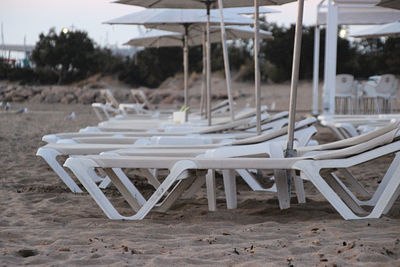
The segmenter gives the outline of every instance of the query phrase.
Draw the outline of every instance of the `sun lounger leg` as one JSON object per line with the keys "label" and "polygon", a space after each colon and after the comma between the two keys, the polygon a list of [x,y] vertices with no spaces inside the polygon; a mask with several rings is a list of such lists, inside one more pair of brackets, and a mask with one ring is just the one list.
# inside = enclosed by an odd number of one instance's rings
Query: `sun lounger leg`
{"label": "sun lounger leg", "polygon": [[251,173],[244,169],[239,169],[235,171],[243,178],[243,179],[249,186],[253,191],[259,191],[272,192],[276,192],[276,188],[274,186],[270,188],[263,188],[259,182],[257,180]]}
{"label": "sun lounger leg", "polygon": [[[145,203],[145,199],[143,197],[132,184],[128,179],[123,180],[121,177],[116,175],[113,169],[104,169],[110,179],[120,192],[121,194],[132,208],[133,210],[138,211],[143,204]],[[138,199],[140,199],[142,203],[139,203]],[[128,178],[124,174],[123,178],[124,177]],[[129,183],[131,186],[127,186]]]}
{"label": "sun lounger leg", "polygon": [[[361,201],[354,195],[352,191],[350,191],[346,185],[339,179],[335,173],[331,173],[330,175],[335,179],[337,184],[341,186],[346,192],[348,196],[350,196],[353,200],[353,201],[357,203],[357,205],[366,205],[367,202],[365,201]],[[354,179],[353,177],[352,179]]]}
{"label": "sun lounger leg", "polygon": [[103,118],[100,113],[97,107],[93,107],[93,109],[95,113],[95,114],[99,120],[99,121],[103,121]]}
{"label": "sun lounger leg", "polygon": [[[387,184],[392,178],[395,173],[397,167],[400,163],[400,153],[396,153],[396,155],[377,189],[375,193],[371,196],[371,194],[365,190],[351,174],[348,170],[344,169],[343,171],[345,176],[345,179],[349,182],[351,187],[361,196],[365,197],[372,197],[368,201],[362,201],[357,198],[339,179],[334,173],[332,175],[347,193],[350,197],[351,196],[356,203],[361,206],[375,206],[378,200],[381,196],[383,191],[387,185]],[[389,210],[394,203],[388,204],[387,210]],[[395,196],[393,201],[398,198]],[[386,213],[387,211],[383,212]]]}
{"label": "sun lounger leg", "polygon": [[56,159],[57,156],[62,155],[57,151],[52,149],[44,148],[39,148],[36,155],[42,157],[46,162],[68,187],[72,192],[77,193],[82,193],[82,191],[76,183],[59,163]]}
{"label": "sun lounger leg", "polygon": [[97,183],[100,182],[104,181],[105,178],[98,176],[94,169],[89,169],[91,170],[88,170],[89,175],[91,176],[93,181]]}
{"label": "sun lounger leg", "polygon": [[110,118],[110,116],[108,112],[106,107],[104,106],[102,106],[102,109],[108,121]]}
{"label": "sun lounger leg", "polygon": [[[286,170],[282,170],[276,169],[275,171],[274,169],[275,184],[277,189],[277,193],[279,202],[280,209],[286,209],[290,208],[290,193],[291,193],[289,185],[288,176],[288,171]],[[271,147],[270,151],[269,151],[272,158],[284,158],[284,153],[282,147],[282,145],[278,143],[271,143]],[[295,175],[291,177],[296,177],[296,175]]]}
{"label": "sun lounger leg", "polygon": [[186,176],[187,174],[185,171],[189,169],[196,169],[197,167],[195,163],[191,161],[185,160],[176,163],[165,180],[163,182],[135,215],[128,217],[120,215],[103,193],[87,174],[87,168],[95,168],[97,164],[91,160],[87,159],[69,158],[64,165],[65,166],[71,169],[100,207],[110,219],[140,220],[144,218],[166,193],[176,181],[182,177],[182,175]]}
{"label": "sun lounger leg", "polygon": [[304,185],[303,181],[300,177],[296,175],[294,171],[293,170],[293,175],[292,175],[294,182],[296,193],[298,201],[298,203],[306,203],[306,198],[304,189]]}
{"label": "sun lounger leg", "polygon": [[286,209],[290,208],[290,193],[288,185],[287,172],[286,170],[274,170],[275,182],[277,190],[278,197],[280,209]]}
{"label": "sun lounger leg", "polygon": [[346,181],[350,184],[352,189],[358,194],[361,196],[366,197],[371,197],[371,194],[359,183],[347,169],[344,169],[342,170],[345,176]]}
{"label": "sun lounger leg", "polygon": [[187,176],[186,170],[191,169],[197,169],[196,164],[192,161],[187,160],[183,160],[178,162],[171,168],[170,173],[163,182],[137,213],[137,214],[128,219],[138,220],[143,219],[158,202],[162,197],[174,183],[175,181],[179,179],[183,176]]}
{"label": "sun lounger leg", "polygon": [[205,183],[206,182],[205,179],[196,179],[193,183],[189,188],[189,189],[185,191],[185,193],[180,197],[183,199],[189,199],[193,197],[200,189]]}
{"label": "sun lounger leg", "polygon": [[352,196],[348,194],[348,190],[345,190],[342,185],[338,183],[337,179],[334,178],[330,170],[326,170],[328,171],[323,171],[322,170],[321,175],[328,184],[343,201],[352,211],[357,213],[360,214],[366,214],[365,210],[363,210],[353,198]]}
{"label": "sun lounger leg", "polygon": [[[141,207],[146,201],[145,199],[139,191],[125,174],[120,168],[112,168],[113,173],[115,174],[124,185],[131,195],[133,195]],[[110,181],[112,180],[109,177]]]}
{"label": "sun lounger leg", "polygon": [[207,197],[208,199],[208,207],[210,211],[215,211],[217,210],[216,201],[216,191],[215,174],[215,170],[211,170],[213,169],[209,170],[206,176]]}
{"label": "sun lounger leg", "polygon": [[356,219],[363,218],[354,214],[351,210],[340,198],[336,193],[328,184],[319,174],[320,169],[316,166],[303,164],[303,166],[301,166],[301,170],[304,174],[313,184],[319,191],[337,211],[343,218],[347,220],[352,219]]}
{"label": "sun lounger leg", "polygon": [[108,187],[111,182],[112,181],[108,178],[110,177],[105,177],[103,181],[99,184],[99,188],[104,189]]}
{"label": "sun lounger leg", "polygon": [[156,205],[158,206],[157,211],[160,212],[167,212],[172,205],[192,183],[196,180],[196,176],[190,175],[189,177],[179,181],[176,185],[160,204]]}
{"label": "sun lounger leg", "polygon": [[340,132],[339,129],[332,125],[327,125],[331,130],[334,134],[336,134],[337,137],[342,140],[345,139],[347,138],[343,135],[344,134]]}
{"label": "sun lounger leg", "polygon": [[149,170],[151,169],[143,169],[142,168],[141,173],[148,181],[150,185],[151,184],[154,188],[158,188],[160,185],[160,183],[156,176],[153,175],[158,173],[157,172],[153,172]]}
{"label": "sun lounger leg", "polygon": [[400,189],[400,166],[397,162],[396,166],[397,165],[390,178],[381,194],[380,195],[374,208],[369,216],[369,217],[374,218],[378,218],[380,217],[382,213],[387,213],[390,209],[397,198],[398,198]]}
{"label": "sun lounger leg", "polygon": [[372,206],[376,204],[377,203],[377,199],[381,197],[383,193],[383,192],[388,185],[388,184],[392,179],[395,174],[396,176],[396,171],[398,171],[398,167],[400,164],[400,154],[399,152],[395,154],[395,157],[381,181],[376,191],[372,197],[366,204],[366,205],[370,205]]}
{"label": "sun lounger leg", "polygon": [[93,168],[97,165],[93,161],[86,159],[70,158],[65,162],[64,166],[68,167],[75,175],[80,181],[85,188],[96,202],[107,216],[108,218],[113,219],[125,219],[118,212],[104,194],[93,181],[87,173],[88,168]]}
{"label": "sun lounger leg", "polygon": [[236,209],[237,207],[237,196],[236,183],[236,179],[234,170],[223,170],[223,178],[225,191],[226,197],[227,209]]}

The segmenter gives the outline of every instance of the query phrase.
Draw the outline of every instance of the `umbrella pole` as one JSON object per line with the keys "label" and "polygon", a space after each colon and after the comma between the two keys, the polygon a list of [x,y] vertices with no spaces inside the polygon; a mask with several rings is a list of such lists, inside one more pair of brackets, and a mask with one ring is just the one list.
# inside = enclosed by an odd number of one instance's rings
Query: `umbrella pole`
{"label": "umbrella pole", "polygon": [[298,10],[296,26],[295,35],[294,45],[293,60],[292,73],[290,93],[289,119],[288,131],[287,148],[285,157],[291,157],[295,156],[295,152],[293,148],[294,137],[295,119],[296,108],[297,92],[298,78],[299,74],[300,58],[301,50],[302,28],[303,12],[304,4],[304,0],[298,0]]}
{"label": "umbrella pole", "polygon": [[254,0],[254,26],[255,30],[254,45],[254,50],[255,84],[255,93],[256,111],[256,115],[257,135],[261,135],[261,97],[260,78],[259,57],[259,0]]}
{"label": "umbrella pole", "polygon": [[225,74],[227,89],[229,104],[231,121],[234,121],[234,113],[233,100],[231,82],[231,77],[229,59],[228,53],[226,45],[226,33],[224,24],[223,11],[223,5],[222,0],[218,0],[219,11],[220,17],[220,24],[221,36],[223,51],[224,64],[225,70]]}
{"label": "umbrella pole", "polygon": [[202,75],[202,85],[201,92],[200,109],[200,113],[201,117],[203,116],[204,108],[205,108],[206,88],[206,45],[206,32],[203,26],[202,41],[202,60],[203,64]]}
{"label": "umbrella pole", "polygon": [[314,53],[313,74],[313,95],[312,114],[313,116],[317,116],[319,112],[319,97],[318,93],[319,87],[319,61],[320,41],[320,28],[317,24],[315,27],[314,38]]}
{"label": "umbrella pole", "polygon": [[184,40],[184,52],[183,56],[184,70],[184,106],[187,107],[188,107],[188,101],[189,103],[188,94],[188,72],[189,74],[188,65],[188,24],[185,24],[184,27],[185,27]]}
{"label": "umbrella pole", "polygon": [[206,2],[207,9],[207,13],[206,34],[206,44],[207,50],[206,48],[207,54],[206,53],[207,66],[206,77],[207,97],[207,112],[208,124],[210,127],[212,123],[211,118],[211,54],[210,56],[211,51],[210,30],[210,2]]}

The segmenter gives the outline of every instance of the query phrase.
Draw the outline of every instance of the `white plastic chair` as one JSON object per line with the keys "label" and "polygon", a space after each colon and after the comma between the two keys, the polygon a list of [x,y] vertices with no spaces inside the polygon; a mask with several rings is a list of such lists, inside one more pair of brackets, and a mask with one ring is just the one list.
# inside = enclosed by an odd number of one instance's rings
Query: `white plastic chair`
{"label": "white plastic chair", "polygon": [[340,74],[336,76],[336,82],[335,99],[336,103],[337,111],[342,114],[350,114],[354,113],[354,103],[356,99],[357,93],[357,89],[356,84],[352,75],[348,74]]}
{"label": "white plastic chair", "polygon": [[364,95],[363,99],[364,105],[364,109],[369,112],[380,113],[393,113],[393,101],[397,100],[398,81],[394,75],[390,74],[385,74],[380,76],[371,76],[368,82],[365,83],[363,87]]}
{"label": "white plastic chair", "polygon": [[397,93],[398,85],[398,81],[393,74],[386,74],[381,76],[380,77],[376,86],[376,94],[378,98],[379,99],[383,100],[382,103],[381,111],[384,113],[392,113],[393,111],[393,100],[397,100],[396,93]]}
{"label": "white plastic chair", "polygon": [[363,84],[362,88],[363,94],[362,99],[363,113],[366,114],[379,114],[380,112],[380,107],[378,102],[378,98],[376,90],[376,81],[372,80],[369,81]]}

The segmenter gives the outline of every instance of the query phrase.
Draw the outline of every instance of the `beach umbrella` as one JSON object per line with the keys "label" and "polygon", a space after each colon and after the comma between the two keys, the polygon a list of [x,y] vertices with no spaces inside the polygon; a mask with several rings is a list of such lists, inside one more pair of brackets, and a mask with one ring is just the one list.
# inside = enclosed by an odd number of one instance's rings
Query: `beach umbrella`
{"label": "beach umbrella", "polygon": [[383,0],[377,5],[384,7],[396,9],[400,9],[400,1],[398,0]]}
{"label": "beach umbrella", "polygon": [[[185,101],[184,105],[188,106],[188,37],[192,27],[200,25],[204,25],[208,22],[209,24],[218,25],[220,24],[220,14],[212,11],[209,17],[200,10],[192,9],[183,10],[181,9],[147,9],[105,22],[106,24],[143,25],[147,27],[156,27],[160,25],[176,27],[178,32],[183,32],[184,36],[184,58],[183,56],[184,64],[184,97]],[[226,24],[247,25],[252,24],[252,20],[234,13],[229,13],[226,18]],[[233,117],[233,109],[231,109],[232,119]]]}
{"label": "beach umbrella", "polygon": [[[159,26],[143,34],[133,38],[125,44],[127,45],[149,47],[163,47],[182,46],[184,37],[183,33],[179,32],[168,31],[164,29],[173,29],[173,26],[167,26]],[[242,26],[230,25],[225,27],[227,40],[250,39],[254,37],[254,28],[249,26]],[[189,46],[203,45],[203,31],[202,27],[192,27],[188,34],[188,42]],[[220,27],[218,26],[210,26],[210,39],[211,43],[221,42]],[[272,33],[268,31],[260,30],[260,38],[265,39],[273,39]]]}
{"label": "beach umbrella", "polygon": [[[147,32],[128,41],[125,45],[144,47],[165,47],[184,46],[184,37],[182,33],[178,33],[169,31],[156,30],[154,29]],[[251,39],[254,35],[254,29],[249,26],[226,26],[226,36],[228,40],[245,39]],[[205,58],[204,39],[204,30],[200,27],[192,27],[188,34],[188,45],[190,46],[203,45],[203,59]],[[210,39],[211,43],[221,42],[220,28],[217,26],[212,26],[210,30]],[[265,39],[272,39],[272,33],[267,31],[260,30],[260,38]],[[201,93],[201,102],[200,106],[201,114],[203,111],[204,96],[205,82],[203,82]],[[176,26],[170,26],[160,26],[163,28],[178,28],[175,30],[180,30],[180,28]],[[205,75],[204,67],[204,59],[203,62],[203,75]]]}
{"label": "beach umbrella", "polygon": [[[226,80],[228,91],[228,97],[230,101],[231,116],[232,120],[234,118],[233,109],[233,102],[232,98],[230,72],[228,71],[229,62],[227,53],[223,13],[222,11],[224,7],[247,7],[254,4],[255,13],[254,11],[255,36],[254,40],[255,46],[254,56],[255,60],[255,81],[257,120],[257,133],[261,134],[261,104],[260,100],[261,96],[260,89],[260,76],[258,62],[259,36],[258,38],[259,26],[259,5],[273,5],[284,4],[295,0],[160,0],[156,1],[140,0],[118,0],[117,3],[140,6],[148,8],[168,8],[201,9],[206,8],[207,12],[206,35],[207,36],[206,40],[209,40],[209,33],[210,25],[209,21],[210,15],[210,9],[215,8],[219,8],[220,16],[220,20],[224,62],[226,73]],[[208,124],[211,125],[211,91],[211,78],[210,43],[207,41],[207,69],[206,73],[207,81],[207,110]]]}
{"label": "beach umbrella", "polygon": [[[304,0],[298,0],[297,15],[295,31],[294,46],[292,67],[291,82],[290,93],[289,116],[287,147],[285,153],[285,157],[293,157],[297,155],[294,149],[294,136],[295,120],[296,110],[297,90],[299,73],[300,59],[301,50],[302,30],[303,18]],[[288,172],[289,176],[291,175],[291,172]]]}
{"label": "beach umbrella", "polygon": [[385,36],[389,36],[396,37],[400,36],[400,22],[396,20],[396,22],[380,25],[372,26],[365,29],[357,32],[351,35],[351,37],[362,38],[372,38]]}

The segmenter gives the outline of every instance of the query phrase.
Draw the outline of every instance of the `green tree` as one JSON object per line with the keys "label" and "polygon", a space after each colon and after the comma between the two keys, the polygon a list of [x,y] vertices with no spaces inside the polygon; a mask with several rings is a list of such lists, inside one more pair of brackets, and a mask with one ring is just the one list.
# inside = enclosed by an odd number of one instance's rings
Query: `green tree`
{"label": "green tree", "polygon": [[49,68],[58,75],[58,83],[79,79],[86,77],[92,68],[95,62],[94,52],[95,52],[94,42],[89,38],[86,32],[77,30],[65,33],[61,32],[58,35],[53,27],[47,34],[40,34],[39,39],[32,53],[31,58],[38,68]]}

